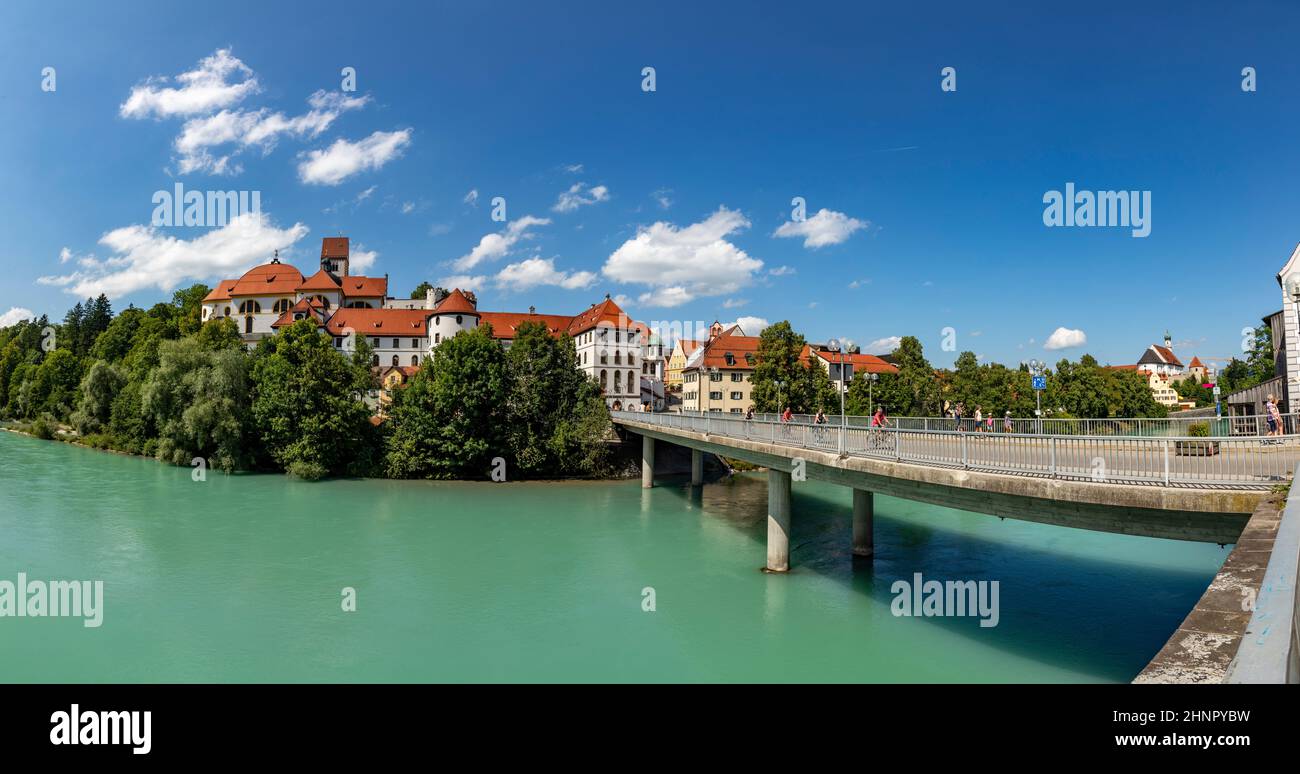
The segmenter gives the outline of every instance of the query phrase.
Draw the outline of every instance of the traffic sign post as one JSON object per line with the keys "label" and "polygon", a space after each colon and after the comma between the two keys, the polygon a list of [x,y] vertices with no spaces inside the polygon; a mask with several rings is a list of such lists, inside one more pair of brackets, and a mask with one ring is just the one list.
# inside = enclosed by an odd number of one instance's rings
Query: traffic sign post
{"label": "traffic sign post", "polygon": [[1032,388],[1034,389],[1036,397],[1036,409],[1035,413],[1037,429],[1036,430],[1037,434],[1042,434],[1041,416],[1042,415],[1041,406],[1041,397],[1042,393],[1046,388],[1046,375],[1032,375]]}
{"label": "traffic sign post", "polygon": [[1221,418],[1222,416],[1220,397],[1221,391],[1219,386],[1216,383],[1212,390],[1213,395],[1215,400],[1216,418]]}

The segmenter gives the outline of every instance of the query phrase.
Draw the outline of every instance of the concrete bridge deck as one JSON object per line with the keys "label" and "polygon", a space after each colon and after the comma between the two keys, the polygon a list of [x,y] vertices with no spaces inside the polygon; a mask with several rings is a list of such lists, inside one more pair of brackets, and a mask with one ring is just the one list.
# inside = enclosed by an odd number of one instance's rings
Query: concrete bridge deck
{"label": "concrete bridge deck", "polygon": [[1259,500],[1274,486],[1285,481],[1300,459],[1300,438],[1266,445],[1260,439],[1066,438],[1026,435],[976,435],[968,433],[804,426],[721,417],[614,412],[614,423],[643,437],[643,486],[653,486],[654,443],[665,442],[692,448],[694,461],[708,451],[768,468],[769,488],[768,570],[779,572],[788,569],[791,480],[811,478],[854,488],[854,553],[871,556],[872,499],[875,492],[991,515],[1092,530],[1222,544],[1235,542]]}

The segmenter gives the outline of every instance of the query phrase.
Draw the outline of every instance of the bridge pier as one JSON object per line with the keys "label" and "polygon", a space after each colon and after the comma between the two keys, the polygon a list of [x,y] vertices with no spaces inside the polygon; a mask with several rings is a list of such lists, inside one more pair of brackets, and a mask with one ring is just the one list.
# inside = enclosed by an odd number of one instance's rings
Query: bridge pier
{"label": "bridge pier", "polygon": [[655,441],[650,435],[643,435],[642,454],[642,488],[653,488],[654,475]]}
{"label": "bridge pier", "polygon": [[853,493],[852,552],[855,556],[868,557],[873,556],[874,550],[873,523],[874,519],[874,494],[870,491],[854,488]]}
{"label": "bridge pier", "polygon": [[765,569],[769,572],[787,572],[789,568],[789,538],[791,518],[791,473],[770,468],[768,474],[767,560]]}
{"label": "bridge pier", "polygon": [[691,486],[700,486],[703,482],[703,471],[704,451],[692,448],[691,451]]}

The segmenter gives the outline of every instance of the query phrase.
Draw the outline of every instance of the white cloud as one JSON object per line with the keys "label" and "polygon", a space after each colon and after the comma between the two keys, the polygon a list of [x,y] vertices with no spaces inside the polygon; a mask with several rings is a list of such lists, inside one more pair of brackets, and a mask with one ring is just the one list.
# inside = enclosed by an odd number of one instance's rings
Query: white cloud
{"label": "white cloud", "polygon": [[308,233],[308,228],[299,222],[287,229],[277,229],[263,212],[248,212],[233,218],[223,227],[189,240],[168,236],[158,229],[141,225],[126,226],[106,233],[98,241],[112,252],[112,256],[101,261],[93,259],[78,261],[85,268],[66,275],[39,277],[37,283],[64,288],[67,293],[82,297],[104,294],[114,298],[147,288],[169,292],[187,283],[237,276],[252,266],[267,262],[275,250],[286,250]]}
{"label": "white cloud", "polygon": [[126,118],[167,117],[206,114],[238,103],[261,90],[253,71],[227,49],[222,49],[200,61],[198,67],[175,77],[176,87],[160,85],[169,81],[166,77],[151,78],[133,88],[127,99],[120,107],[120,115]]}
{"label": "white cloud", "polygon": [[378,256],[378,251],[366,250],[362,244],[358,243],[355,247],[351,249],[349,257],[349,272],[360,273],[372,268]]}
{"label": "white cloud", "polygon": [[762,330],[769,326],[769,321],[764,318],[753,316],[742,316],[730,323],[724,323],[724,329],[733,325],[739,325],[746,336],[754,337],[759,336]]}
{"label": "white cloud", "polygon": [[644,293],[639,299],[644,305],[677,306],[700,296],[729,295],[751,282],[754,274],[762,269],[764,264],[724,238],[751,225],[743,215],[724,206],[703,221],[681,228],[662,221],[640,229],[635,237],[628,240],[611,254],[601,270],[605,277],[614,281],[650,285],[654,290]]}
{"label": "white cloud", "polygon": [[864,285],[870,284],[872,280],[868,279],[855,280],[849,283],[848,287],[851,289],[856,289]]}
{"label": "white cloud", "polygon": [[400,210],[402,214],[409,214],[415,210],[415,203],[408,201],[402,203]]}
{"label": "white cloud", "polygon": [[405,129],[392,132],[376,131],[366,138],[356,142],[338,138],[328,149],[308,151],[298,167],[299,180],[305,184],[336,185],[349,177],[367,170],[377,170],[400,155],[403,149],[410,143],[411,131]]}
{"label": "white cloud", "polygon": [[608,188],[603,185],[587,188],[584,183],[579,182],[574,184],[566,191],[560,194],[556,204],[551,209],[556,212],[565,213],[573,211],[584,205],[591,205],[608,200],[609,196]]}
{"label": "white cloud", "polygon": [[479,197],[479,193],[477,189],[471,189],[463,199],[464,203],[469,204],[473,206],[477,206],[477,202]]}
{"label": "white cloud", "polygon": [[843,213],[831,211],[823,208],[812,217],[799,222],[789,221],[781,225],[774,234],[775,237],[804,237],[804,247],[814,248],[843,243],[856,231],[867,228],[870,223],[850,217]]}
{"label": "white cloud", "polygon": [[748,303],[748,299],[726,299],[723,304],[723,309],[739,308],[744,306]]}
{"label": "white cloud", "polygon": [[890,336],[877,339],[870,342],[862,347],[862,352],[868,354],[873,354],[878,355],[892,353],[901,343],[901,336]]}
{"label": "white cloud", "polygon": [[1044,350],[1057,350],[1076,347],[1084,345],[1087,340],[1086,335],[1082,330],[1057,327],[1044,344]]}
{"label": "white cloud", "polygon": [[[247,148],[258,148],[264,155],[270,153],[281,135],[303,139],[314,138],[326,130],[343,112],[360,108],[369,102],[369,97],[348,96],[342,93],[319,90],[307,98],[312,110],[299,116],[287,117],[283,112],[272,112],[265,108],[254,111],[236,110],[223,110],[212,115],[188,120],[173,144],[179,155],[178,170],[181,174],[204,172],[215,174],[236,174],[243,169],[231,159]],[[229,154],[214,155],[210,149],[228,145],[235,146]]]}
{"label": "white cloud", "polygon": [[572,174],[578,174],[584,171],[584,165],[581,163],[566,165],[563,168],[565,172]]}
{"label": "white cloud", "polygon": [[796,273],[796,269],[795,268],[783,265],[769,270],[769,275],[774,276],[781,276],[792,275]]}
{"label": "white cloud", "polygon": [[521,240],[533,237],[529,230],[534,226],[548,225],[552,220],[528,215],[508,223],[503,231],[485,235],[471,251],[453,262],[453,267],[459,271],[468,271],[484,261],[497,259],[506,255]]}
{"label": "white cloud", "polygon": [[436,284],[441,287],[449,289],[458,288],[464,290],[478,290],[487,287],[490,281],[488,277],[480,275],[470,275],[460,274],[445,277],[439,280]]}
{"label": "white cloud", "polygon": [[65,246],[60,251],[59,257],[60,263],[66,263],[73,257],[73,253],[69,248]]}
{"label": "white cloud", "polygon": [[566,272],[555,269],[554,259],[533,257],[522,261],[508,265],[497,274],[495,279],[497,286],[505,290],[522,291],[541,285],[550,285],[570,289],[580,289],[590,287],[597,280],[597,274],[587,271]]}
{"label": "white cloud", "polygon": [[670,196],[673,193],[671,189],[662,188],[652,193],[651,196],[657,203],[661,209],[668,209],[672,206],[673,202]]}
{"label": "white cloud", "polygon": [[25,320],[35,319],[36,314],[29,309],[18,307],[11,307],[8,311],[0,315],[0,328],[11,326]]}

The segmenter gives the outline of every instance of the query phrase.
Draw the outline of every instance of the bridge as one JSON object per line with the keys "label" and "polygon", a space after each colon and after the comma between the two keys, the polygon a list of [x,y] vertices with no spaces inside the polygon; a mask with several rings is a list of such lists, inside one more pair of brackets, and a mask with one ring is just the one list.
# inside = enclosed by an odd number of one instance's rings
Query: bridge
{"label": "bridge", "polygon": [[815,479],[853,488],[853,554],[873,555],[873,497],[877,493],[996,516],[1106,532],[1225,544],[1236,541],[1259,500],[1275,487],[1288,481],[1300,460],[1300,437],[1097,436],[859,427],[849,424],[818,425],[745,418],[717,413],[697,415],[617,411],[610,415],[617,426],[642,437],[642,486],[653,487],[656,442],[672,443],[692,449],[692,485],[702,484],[703,454],[712,453],[768,468],[767,571],[782,572],[789,570],[790,493],[793,480]]}

